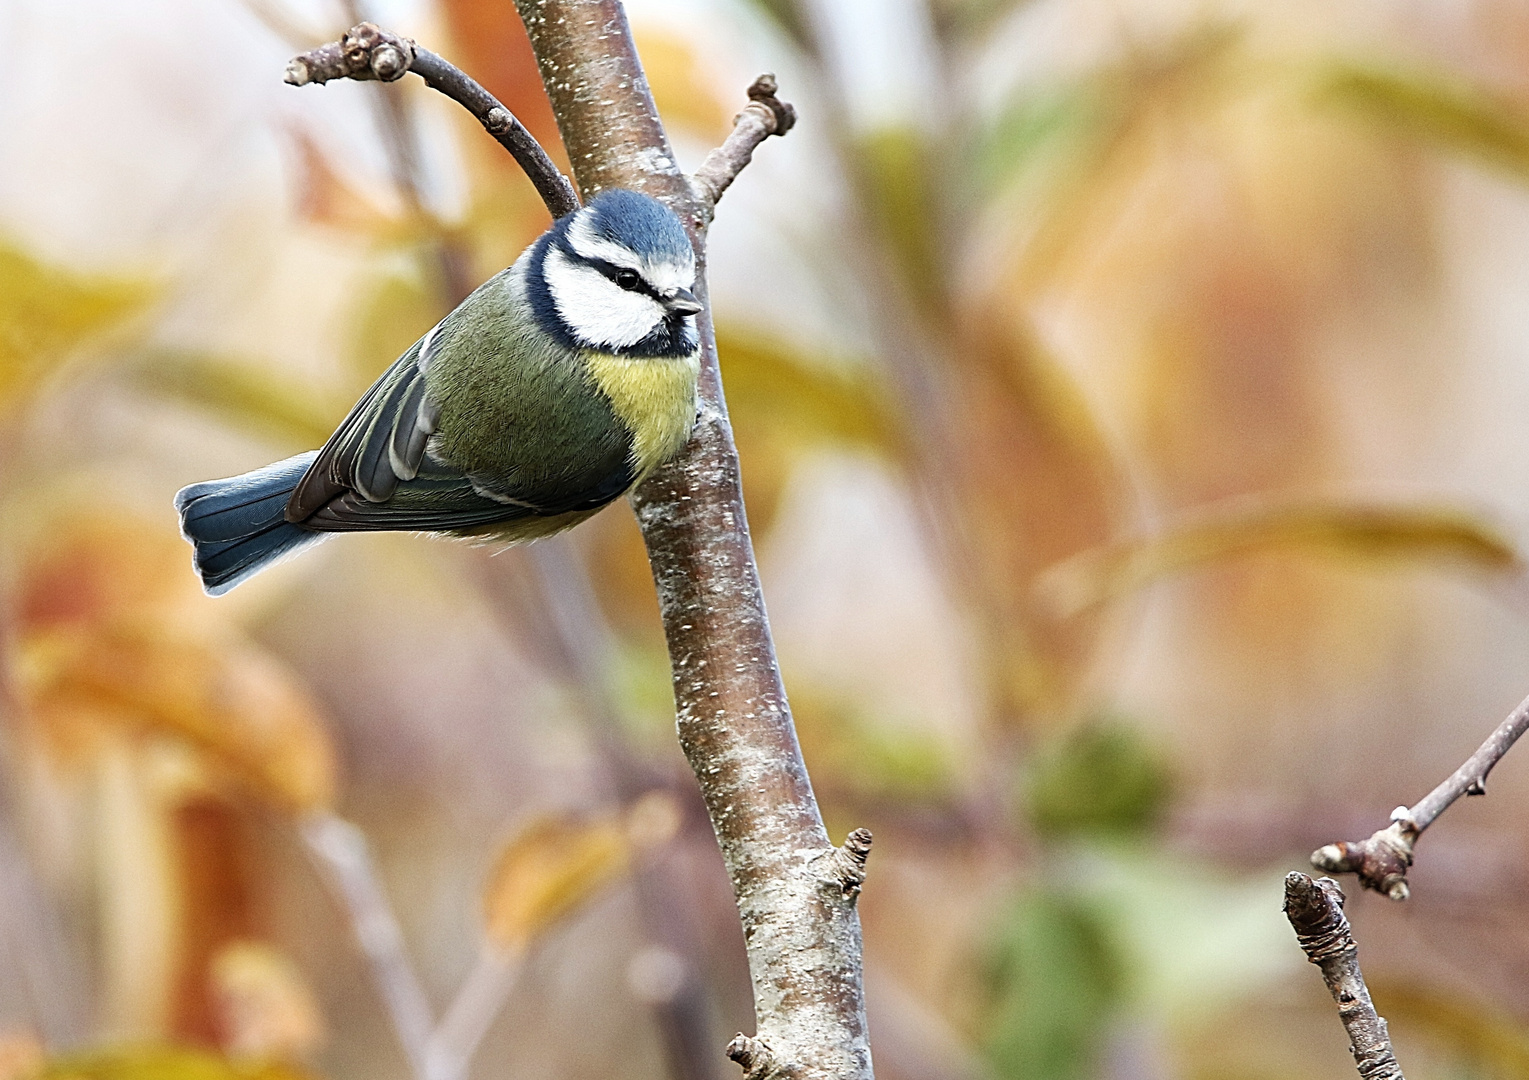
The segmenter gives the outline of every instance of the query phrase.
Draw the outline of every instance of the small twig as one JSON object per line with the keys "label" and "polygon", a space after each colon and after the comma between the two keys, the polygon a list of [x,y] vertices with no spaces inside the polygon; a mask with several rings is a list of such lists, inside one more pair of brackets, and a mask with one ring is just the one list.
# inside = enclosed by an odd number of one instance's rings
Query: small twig
{"label": "small twig", "polygon": [[511,993],[523,968],[524,954],[520,952],[506,952],[486,943],[481,948],[476,964],[462,985],[430,1039],[428,1054],[428,1074],[431,1080],[463,1080],[473,1056]]}
{"label": "small twig", "polygon": [[1303,873],[1291,872],[1285,880],[1285,912],[1309,961],[1319,966],[1325,982],[1339,1009],[1339,1014],[1350,1039],[1350,1049],[1362,1080],[1405,1080],[1391,1048],[1386,1022],[1376,1012],[1357,960],[1357,947],[1343,909],[1344,896],[1337,882],[1329,878],[1314,880]]}
{"label": "small twig", "polygon": [[446,60],[411,41],[364,21],[346,32],[338,42],[328,43],[294,58],[288,67],[284,81],[299,86],[342,78],[393,82],[411,70],[422,77],[428,85],[462,105],[511,153],[536,188],[552,216],[558,218],[578,208],[579,202],[571,184],[524,125],[485,88]]}
{"label": "small twig", "polygon": [[704,218],[701,227],[710,224],[716,203],[746,165],[750,162],[754,149],[771,135],[783,135],[795,125],[796,113],[793,106],[777,99],[778,87],[774,74],[767,73],[758,77],[748,89],[749,104],[734,119],[734,128],[722,145],[711,151],[690,179],[697,203]]}
{"label": "small twig", "polygon": [[302,821],[298,829],[315,863],[347,911],[359,945],[368,962],[374,982],[385,1003],[416,1080],[431,1080],[430,1056],[433,1022],[430,1007],[406,954],[400,927],[381,887],[363,835],[357,827],[331,814],[319,814]]}
{"label": "small twig", "polygon": [[1524,699],[1471,757],[1450,776],[1413,807],[1398,806],[1392,813],[1392,824],[1362,841],[1333,843],[1316,850],[1310,860],[1317,869],[1332,873],[1356,873],[1362,885],[1400,901],[1409,897],[1406,869],[1412,864],[1416,839],[1461,795],[1486,795],[1485,781],[1491,770],[1529,726],[1529,698]]}

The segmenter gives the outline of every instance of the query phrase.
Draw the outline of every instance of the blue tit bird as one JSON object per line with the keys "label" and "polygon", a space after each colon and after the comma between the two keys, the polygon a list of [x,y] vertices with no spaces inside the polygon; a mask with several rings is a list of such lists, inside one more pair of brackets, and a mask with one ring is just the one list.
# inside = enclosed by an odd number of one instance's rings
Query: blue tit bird
{"label": "blue tit bird", "polygon": [[233,478],[192,484],[175,496],[183,534],[194,546],[194,565],[208,594],[221,595],[262,569],[336,532],[390,530],[437,533],[506,545],[550,535],[579,523],[625,492],[684,445],[695,422],[699,365],[694,253],[679,219],[660,202],[636,192],[612,188],[556,222],[508,268],[481,286],[393,363],[360,400],[323,447]]}

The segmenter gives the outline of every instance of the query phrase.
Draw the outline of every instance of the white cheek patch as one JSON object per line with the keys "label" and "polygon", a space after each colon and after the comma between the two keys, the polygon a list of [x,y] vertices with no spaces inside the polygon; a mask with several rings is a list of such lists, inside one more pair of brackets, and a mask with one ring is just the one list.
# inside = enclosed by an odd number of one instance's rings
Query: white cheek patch
{"label": "white cheek patch", "polygon": [[638,271],[652,288],[662,295],[670,295],[680,289],[688,289],[694,284],[695,268],[693,252],[685,251],[683,259],[676,261],[672,259],[652,260],[642,258],[625,246],[597,234],[592,228],[587,217],[581,212],[570,224],[567,235],[570,245],[576,253],[585,258],[602,260],[615,266]]}
{"label": "white cheek patch", "polygon": [[548,253],[544,263],[544,276],[558,314],[574,336],[591,345],[619,348],[635,345],[653,332],[663,320],[665,312],[658,302],[646,295],[621,289],[597,270],[574,262],[562,251],[554,247]]}

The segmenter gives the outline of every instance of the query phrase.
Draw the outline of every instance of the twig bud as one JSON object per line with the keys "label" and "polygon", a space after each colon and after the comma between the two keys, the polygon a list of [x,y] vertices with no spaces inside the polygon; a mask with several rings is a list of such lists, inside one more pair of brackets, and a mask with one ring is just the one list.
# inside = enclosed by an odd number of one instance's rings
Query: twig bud
{"label": "twig bud", "polygon": [[762,1080],[769,1075],[775,1064],[775,1058],[769,1046],[760,1039],[739,1033],[729,1044],[726,1050],[727,1056],[743,1068],[745,1080]]}

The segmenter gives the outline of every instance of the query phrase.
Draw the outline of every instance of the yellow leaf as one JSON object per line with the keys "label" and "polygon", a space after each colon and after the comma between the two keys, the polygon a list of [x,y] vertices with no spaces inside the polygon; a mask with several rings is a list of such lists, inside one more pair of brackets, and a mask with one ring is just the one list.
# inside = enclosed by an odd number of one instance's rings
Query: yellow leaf
{"label": "yellow leaf", "polygon": [[233,425],[304,448],[324,443],[348,408],[348,400],[316,398],[312,390],[283,379],[256,363],[186,352],[157,351],[142,356],[131,374],[143,385],[163,395],[208,410]]}
{"label": "yellow leaf", "polygon": [[141,1046],[121,1048],[71,1055],[49,1062],[40,1075],[39,1080],[311,1080],[312,1074],[287,1064],[268,1062],[233,1062],[200,1049],[166,1046]]}
{"label": "yellow leaf", "polygon": [[1373,69],[1342,63],[1316,73],[1317,99],[1348,107],[1399,132],[1417,137],[1511,170],[1521,177],[1529,177],[1529,113],[1517,104],[1488,93],[1456,77],[1436,72]]}
{"label": "yellow leaf", "polygon": [[1414,1033],[1453,1052],[1461,1063],[1472,1067],[1459,1070],[1458,1074],[1510,1080],[1529,1076],[1529,1028],[1515,1017],[1485,1002],[1459,999],[1419,985],[1370,979],[1371,989],[1377,1004],[1392,1025],[1392,1029]]}
{"label": "yellow leaf", "polygon": [[[654,29],[640,28],[633,34],[655,102],[666,125],[686,130],[690,134],[708,141],[720,142],[730,130],[732,113],[720,100],[712,84],[706,79],[702,64],[692,43],[684,37]],[[740,93],[739,107],[746,103]]]}
{"label": "yellow leaf", "polygon": [[143,310],[153,291],[143,281],[79,274],[62,268],[45,265],[0,238],[0,405],[8,404],[34,389],[37,383],[90,338]]}
{"label": "yellow leaf", "polygon": [[1175,573],[1209,563],[1262,550],[1294,547],[1374,558],[1399,557],[1456,564],[1499,573],[1520,572],[1524,561],[1511,543],[1474,518],[1457,512],[1430,508],[1317,505],[1273,506],[1258,502],[1214,509],[1172,526],[1158,536],[1091,549],[1051,567],[1036,578],[1037,593],[1061,614],[1075,614]]}
{"label": "yellow leaf", "polygon": [[718,348],[729,406],[738,425],[772,428],[804,443],[851,444],[886,451],[900,446],[900,426],[885,388],[861,366],[810,357],[786,342],[731,327],[718,330]]}
{"label": "yellow leaf", "polygon": [[579,823],[565,819],[548,817],[535,821],[511,840],[500,856],[485,893],[486,930],[491,941],[507,951],[522,951],[536,938],[579,907],[626,868],[628,840],[624,830],[614,822]]}
{"label": "yellow leaf", "polygon": [[315,997],[295,964],[286,956],[267,944],[243,940],[223,947],[210,964],[211,981],[226,1035],[222,1045],[238,1058],[295,1059],[313,1050],[323,1041],[324,1025]]}

